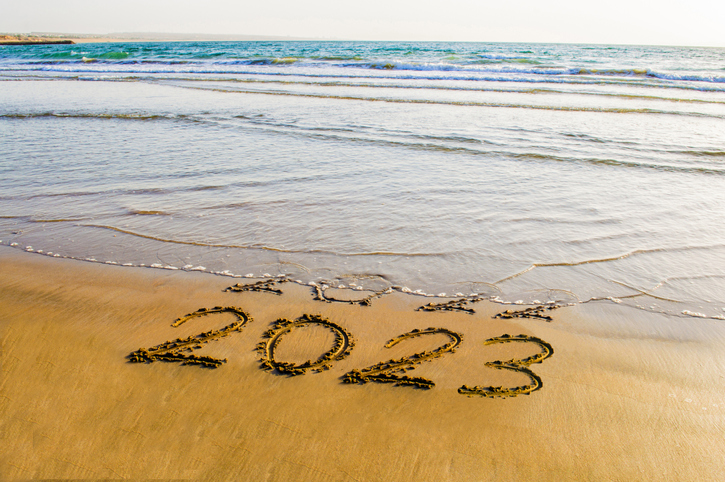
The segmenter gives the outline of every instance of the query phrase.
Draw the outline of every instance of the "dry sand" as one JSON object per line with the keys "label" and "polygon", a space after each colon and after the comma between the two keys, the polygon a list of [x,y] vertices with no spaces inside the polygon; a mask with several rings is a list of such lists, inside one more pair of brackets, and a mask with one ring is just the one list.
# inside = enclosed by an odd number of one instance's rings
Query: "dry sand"
{"label": "dry sand", "polygon": [[[0,391],[0,479],[132,479],[425,481],[436,480],[724,480],[725,476],[725,336],[719,323],[646,314],[625,307],[588,304],[554,310],[552,323],[530,319],[500,320],[491,317],[508,307],[482,302],[473,305],[477,313],[414,311],[430,299],[394,294],[374,300],[371,307],[315,301],[309,288],[283,283],[284,294],[222,292],[237,280],[198,273],[117,267],[50,258],[2,247],[0,251],[0,337],[2,341]],[[348,330],[357,342],[348,357],[333,364],[330,370],[291,377],[262,370],[255,347],[277,317],[295,318],[305,313],[320,315]],[[194,318],[174,329],[173,320],[200,307],[240,306],[255,319],[238,333],[206,345],[196,352],[229,360],[217,370],[168,362],[130,363],[126,358],[132,351],[227,325],[235,319],[230,313]],[[429,327],[442,327],[465,335],[458,351],[420,365],[408,375],[428,377],[437,384],[431,391],[376,383],[353,385],[340,383],[344,373],[447,343],[445,334],[409,339],[390,349],[383,345],[398,334]],[[456,392],[462,384],[517,386],[529,381],[525,375],[485,367],[486,362],[538,353],[538,344],[483,344],[486,339],[505,334],[537,336],[554,346],[554,356],[530,367],[543,379],[543,388],[527,396],[501,399],[462,396]],[[335,337],[317,325],[292,330],[278,345],[277,358],[297,363],[316,358],[331,347]]]}

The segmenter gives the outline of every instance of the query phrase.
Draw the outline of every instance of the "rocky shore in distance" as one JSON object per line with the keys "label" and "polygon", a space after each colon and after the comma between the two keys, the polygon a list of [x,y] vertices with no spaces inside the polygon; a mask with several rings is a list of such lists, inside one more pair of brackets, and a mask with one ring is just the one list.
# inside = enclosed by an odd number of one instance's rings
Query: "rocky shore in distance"
{"label": "rocky shore in distance", "polygon": [[74,44],[75,42],[69,39],[53,38],[31,36],[19,35],[0,35],[0,45],[29,45],[66,44]]}

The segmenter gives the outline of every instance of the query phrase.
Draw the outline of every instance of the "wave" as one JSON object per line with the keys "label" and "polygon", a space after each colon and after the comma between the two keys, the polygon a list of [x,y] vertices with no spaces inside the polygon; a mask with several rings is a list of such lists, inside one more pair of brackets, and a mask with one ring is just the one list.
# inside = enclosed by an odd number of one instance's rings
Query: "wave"
{"label": "wave", "polygon": [[462,92],[481,92],[535,94],[558,94],[584,96],[607,97],[652,101],[661,101],[681,103],[712,104],[725,104],[725,100],[713,100],[636,94],[605,92],[559,90],[552,88],[503,88],[467,86],[424,85],[412,84],[379,84],[367,82],[334,81],[322,82],[291,80],[259,79],[243,79],[231,77],[215,78],[200,78],[188,77],[186,78],[174,78],[173,81],[246,83],[317,86],[324,87],[348,87],[377,89],[428,90],[438,90]]}
{"label": "wave", "polygon": [[[363,137],[357,134],[365,134],[357,129],[307,127],[284,123],[259,122],[242,116],[243,119],[265,128],[280,129],[270,131],[285,134],[311,135],[316,137],[353,142],[360,142],[416,149],[474,155],[495,156],[507,159],[541,162],[558,162],[654,170],[662,172],[672,172],[713,175],[725,175],[725,168],[705,167],[694,165],[675,165],[659,163],[638,162],[631,160],[591,157],[587,158],[528,152],[513,152],[497,149],[490,149],[483,146],[497,146],[497,144],[470,137],[451,135],[425,135],[412,132],[373,132],[371,137]],[[174,115],[167,115],[120,114],[116,115],[85,113],[12,113],[0,114],[0,118],[38,118],[48,117],[89,119],[98,118],[103,120],[117,118],[128,120],[145,120],[149,119],[178,121],[179,117]],[[21,199],[27,199],[61,197],[151,194],[163,194],[171,191],[159,188],[116,191],[91,191],[33,194]],[[667,152],[698,157],[725,157],[725,151],[702,151],[682,150]],[[591,111],[596,112],[662,113],[664,112],[644,110],[555,108],[555,110]],[[544,106],[535,106],[479,103],[472,104],[460,103],[449,103],[455,105],[482,105],[499,107],[548,109]],[[181,191],[202,191],[227,189],[226,185],[203,185],[182,188]],[[601,144],[608,142],[595,137],[563,133],[564,136]],[[381,135],[402,135],[402,140],[394,140],[377,137]],[[396,102],[398,100],[357,98],[351,97],[355,100],[364,100]],[[191,119],[194,123],[215,122],[216,119],[199,119]],[[251,186],[263,186],[270,183],[258,181],[247,184]],[[466,144],[469,146],[437,144],[437,142]],[[417,139],[431,142],[413,142]],[[411,102],[406,99],[399,102]]]}
{"label": "wave", "polygon": [[[660,164],[612,159],[557,156],[550,154],[512,152],[499,150],[493,150],[463,146],[451,146],[429,143],[419,143],[401,140],[394,140],[369,137],[339,135],[334,129],[328,129],[329,134],[320,133],[320,129],[310,129],[289,124],[261,124],[266,127],[281,128],[286,130],[272,130],[271,132],[286,134],[308,135],[305,131],[312,130],[318,131],[314,136],[320,138],[357,142],[379,145],[399,147],[410,149],[433,151],[490,157],[495,156],[500,158],[539,162],[554,162],[600,166],[608,166],[624,168],[644,169],[662,172],[714,175],[725,175],[725,167],[719,169],[694,166],[687,166]],[[470,138],[451,136],[428,136],[412,134],[407,136],[414,139],[433,140],[484,145],[497,145],[492,143]],[[573,136],[582,139],[601,143],[606,141],[586,136]],[[268,185],[265,183],[251,183],[248,185]]]}
{"label": "wave", "polygon": [[[183,75],[239,75],[273,77],[286,77],[328,79],[353,79],[433,81],[487,82],[494,83],[545,84],[572,85],[584,85],[601,86],[605,85],[707,92],[725,92],[725,88],[714,84],[671,83],[651,82],[641,79],[632,80],[626,77],[604,77],[588,78],[584,76],[527,76],[508,74],[488,75],[472,72],[460,72],[460,75],[414,75],[401,73],[396,75],[366,75],[360,72],[345,74],[338,72],[332,72],[321,74],[304,71],[285,72],[277,70],[264,71],[211,69],[136,70],[122,70],[111,68],[91,68],[96,64],[92,64],[83,68],[54,68],[46,67],[26,68],[0,67],[0,73],[17,73],[18,78],[27,78],[49,80],[119,81],[152,80],[168,80],[163,77],[159,78],[154,76]],[[31,76],[27,72],[36,72],[44,74],[52,73],[61,74],[55,77],[43,76]],[[118,74],[126,77],[109,79],[106,74]],[[189,80],[204,81],[203,77]]]}
{"label": "wave", "polygon": [[88,218],[81,218],[75,217],[77,218],[68,218],[46,219],[26,219],[30,222],[37,223],[56,223],[75,222],[82,221]]}
{"label": "wave", "polygon": [[319,249],[301,250],[286,249],[260,245],[244,245],[222,244],[207,243],[192,241],[177,240],[139,233],[107,225],[85,224],[79,226],[109,230],[137,237],[166,243],[217,248],[252,249],[285,253],[310,254],[325,254],[337,256],[378,256],[401,257],[428,257],[445,256],[453,253],[427,253],[393,252],[380,251],[374,252],[354,252],[350,253]]}
{"label": "wave", "polygon": [[565,219],[549,217],[530,217],[514,218],[507,221],[514,223],[529,223],[546,224],[560,224],[583,225],[591,224],[595,225],[610,224],[618,224],[621,222],[617,219],[610,218],[606,219],[589,220],[579,219]]}
{"label": "wave", "polygon": [[679,151],[671,151],[678,154],[683,154],[690,155],[698,157],[713,157],[718,158],[725,157],[725,151],[707,151],[685,150]]}
{"label": "wave", "polygon": [[686,73],[659,71],[648,68],[603,68],[569,67],[553,64],[547,65],[541,61],[524,57],[486,56],[471,60],[439,61],[420,61],[414,62],[399,59],[361,60],[359,56],[297,56],[232,59],[219,59],[215,57],[210,59],[157,59],[131,58],[128,52],[111,51],[88,57],[76,55],[37,59],[15,59],[2,61],[3,70],[24,69],[40,66],[75,66],[88,68],[88,63],[112,66],[156,65],[173,67],[179,65],[194,67],[194,72],[219,72],[218,67],[250,66],[291,67],[295,65],[331,67],[343,69],[363,69],[405,71],[454,72],[488,75],[532,75],[538,77],[588,77],[603,78],[616,77],[632,79],[651,79],[680,82],[714,84],[725,83],[725,76],[720,74]]}
{"label": "wave", "polygon": [[491,144],[489,142],[479,139],[461,136],[445,136],[431,135],[413,134],[409,134],[410,137],[425,140],[439,141],[456,142],[475,144]]}
{"label": "wave", "polygon": [[136,59],[130,59],[128,53],[122,52],[109,52],[100,54],[96,57],[87,57],[84,55],[75,55],[57,58],[49,58],[38,60],[27,60],[12,62],[12,65],[28,66],[43,65],[82,65],[92,61],[95,63],[113,65],[181,65],[194,64],[203,65],[205,62],[190,60]]}
{"label": "wave", "polygon": [[[563,106],[496,102],[460,101],[450,101],[426,99],[409,99],[386,97],[378,97],[351,95],[339,95],[259,90],[227,89],[216,87],[210,87],[169,84],[181,88],[228,93],[287,96],[328,99],[413,104],[447,105],[469,107],[515,108],[524,109],[575,112],[587,112],[617,114],[650,114],[725,119],[725,115],[696,112],[678,111],[670,111],[658,109],[642,108]],[[52,112],[37,112],[33,113],[0,113],[0,119],[57,118],[73,118],[133,120],[149,121],[162,120],[181,120],[195,122],[200,122],[197,118],[181,114],[110,113],[74,113]]]}
{"label": "wave", "polygon": [[[467,86],[422,85],[410,84],[377,84],[368,82],[332,81],[323,81],[319,82],[311,81],[266,79],[249,79],[234,77],[215,77],[209,78],[187,77],[168,79],[161,79],[139,76],[133,76],[122,79],[112,79],[116,81],[161,81],[172,80],[176,82],[215,82],[259,84],[298,85],[327,87],[347,87],[371,89],[428,90],[436,90],[462,92],[487,92],[496,93],[569,95],[628,99],[648,101],[658,101],[685,104],[725,105],[725,100],[717,100],[649,95],[606,92],[560,90],[552,88],[503,88]],[[90,80],[85,76],[66,76],[54,79],[37,75],[33,80],[43,80],[47,81],[56,80]],[[22,81],[24,78],[0,78],[0,81]],[[382,77],[356,77],[355,78],[378,79]],[[426,80],[404,78],[401,80]],[[108,81],[107,77],[96,80]],[[326,77],[324,76],[308,76],[301,77]],[[447,79],[435,78],[435,80],[449,80]],[[469,80],[482,80],[480,79],[465,79]],[[391,79],[389,76],[383,79]],[[490,78],[483,81],[491,81]],[[519,79],[515,82],[524,81]],[[335,76],[330,78],[339,78]]]}
{"label": "wave", "polygon": [[598,258],[575,261],[567,261],[551,263],[533,263],[528,268],[497,281],[493,284],[498,285],[498,284],[520,276],[536,268],[553,267],[571,267],[584,265],[611,262],[645,254],[668,252],[696,251],[697,250],[709,250],[719,248],[725,248],[725,244],[715,244],[717,245],[695,246],[687,246],[675,248],[661,248],[639,249],[618,255],[602,258]]}
{"label": "wave", "polygon": [[661,164],[652,164],[639,162],[610,159],[592,158],[570,158],[559,156],[526,153],[522,154],[516,153],[508,154],[508,156],[519,159],[578,163],[593,165],[609,166],[627,168],[646,169],[663,172],[672,172],[698,174],[719,175],[725,175],[725,169],[718,169],[699,167],[695,167],[677,166]]}
{"label": "wave", "polygon": [[[475,149],[471,147],[438,145],[426,143],[419,143],[350,136],[342,136],[331,134],[323,137],[330,139],[336,139],[382,145],[451,153],[457,153],[490,157],[495,156],[503,158],[539,162],[555,162],[577,164],[583,164],[595,166],[608,166],[624,168],[644,169],[662,172],[714,175],[725,175],[725,167],[720,169],[690,166],[682,166],[599,158],[588,158],[559,156],[548,154],[512,152],[508,151]],[[479,142],[479,144],[491,144],[489,143]]]}
{"label": "wave", "polygon": [[131,209],[133,210],[128,210],[128,214],[131,215],[155,215],[168,216],[172,214],[170,213],[159,210],[141,210]]}
{"label": "wave", "polygon": [[[360,61],[354,56],[349,59],[354,61],[331,65],[336,67],[412,71],[435,71],[446,72],[455,71],[477,73],[554,75],[646,77],[667,80],[695,82],[725,83],[725,77],[714,75],[679,74],[654,71],[648,68],[610,68],[600,69],[576,67],[568,68],[553,66],[541,66],[534,68],[480,68],[480,60],[464,63],[414,63],[391,60],[379,61]],[[129,59],[129,54],[124,52],[108,52],[95,57],[67,58],[47,60],[34,60],[16,63],[20,65],[53,65],[74,64],[81,65],[90,61],[112,65],[197,65],[202,67],[208,65],[243,65],[266,66],[291,65],[299,62],[323,60],[327,63],[338,59],[333,57],[327,58],[314,57],[306,58],[293,57],[203,61],[195,60]],[[541,65],[541,62],[524,58],[494,58],[520,64],[528,64]]]}
{"label": "wave", "polygon": [[[159,195],[182,192],[189,192],[226,189],[227,186],[190,186],[192,187],[170,189],[162,188],[122,189],[115,189],[92,191],[75,191],[37,194],[32,194],[25,196],[0,196],[0,199],[7,200],[13,199],[18,200],[22,199],[24,200],[50,198],[98,196],[105,197],[113,195],[115,196],[136,195]],[[171,214],[160,210],[129,209],[126,214],[137,215],[169,215]],[[261,186],[272,184],[272,182],[250,182],[244,184],[247,186]],[[197,175],[184,174],[171,177],[192,177]]]}
{"label": "wave", "polygon": [[326,55],[328,56],[310,56],[309,58],[314,60],[331,61],[338,61],[363,60],[361,56],[357,55],[350,55],[346,56],[342,55],[334,56]]}
{"label": "wave", "polygon": [[223,185],[212,185],[208,186],[204,186],[189,188],[190,191],[202,191],[219,190],[223,190],[227,188],[229,186]]}
{"label": "wave", "polygon": [[23,215],[23,216],[1,215],[0,219],[13,219],[22,220],[31,223],[52,223],[75,222],[82,221],[90,218],[83,217],[63,218],[43,219],[45,218],[34,218],[31,216]]}
{"label": "wave", "polygon": [[300,59],[293,57],[289,57],[287,58],[274,58],[254,59],[250,60],[228,61],[223,61],[215,62],[215,64],[228,65],[287,65],[295,63]]}
{"label": "wave", "polygon": [[[385,64],[375,63],[367,64],[368,68],[377,68],[402,70],[459,71],[504,74],[528,74],[548,76],[593,76],[640,77],[679,81],[715,83],[725,83],[725,77],[713,75],[706,76],[690,74],[684,75],[655,72],[647,68],[639,69],[634,68],[624,69],[597,69],[575,68],[534,68],[530,69],[518,68],[473,69],[468,67],[448,64],[426,64],[422,65],[408,64],[397,64],[393,62],[386,62]],[[362,66],[359,64],[343,64],[343,66]]]}
{"label": "wave", "polygon": [[115,113],[73,113],[51,112],[38,112],[34,113],[0,113],[0,118],[15,119],[50,118],[108,119],[135,120],[147,121],[158,120],[187,119],[187,116],[181,115],[144,114],[130,113],[125,114]]}
{"label": "wave", "polygon": [[34,194],[26,196],[18,196],[13,199],[40,199],[45,198],[68,197],[100,196],[117,195],[133,195],[156,194],[167,194],[178,190],[174,190],[159,188],[147,188],[145,189],[117,190],[95,191],[76,191],[57,193],[52,193]]}
{"label": "wave", "polygon": [[177,85],[177,87],[190,89],[207,90],[217,92],[285,96],[342,100],[412,104],[452,105],[456,106],[477,107],[513,108],[573,112],[589,112],[619,114],[650,114],[697,117],[719,119],[725,119],[725,115],[712,114],[696,112],[670,111],[644,108],[588,107],[561,106],[526,104],[520,104],[495,102],[457,101],[443,101],[427,99],[407,99],[384,97],[373,97],[349,95],[335,95],[291,92],[235,89],[225,89],[218,87],[206,87]]}
{"label": "wave", "polygon": [[483,65],[490,64],[500,64],[504,63],[521,64],[542,65],[542,62],[537,61],[532,59],[526,59],[523,58],[519,59],[512,59],[494,60],[482,59],[469,62],[474,65],[483,64]]}

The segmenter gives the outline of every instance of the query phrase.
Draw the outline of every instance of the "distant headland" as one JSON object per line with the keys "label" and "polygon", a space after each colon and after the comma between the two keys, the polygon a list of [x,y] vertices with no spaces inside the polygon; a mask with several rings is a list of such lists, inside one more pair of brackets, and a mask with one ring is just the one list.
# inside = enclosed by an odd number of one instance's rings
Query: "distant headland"
{"label": "distant headland", "polygon": [[71,39],[47,37],[17,34],[17,35],[10,34],[8,35],[0,35],[0,45],[25,45],[48,44],[74,44],[75,42]]}
{"label": "distant headland", "polygon": [[169,42],[192,41],[283,41],[306,40],[333,40],[328,39],[276,36],[242,35],[218,34],[194,34],[172,33],[140,32],[128,32],[104,34],[80,34],[49,32],[31,32],[26,34],[6,33],[0,35],[0,45],[20,45],[88,43],[101,42]]}

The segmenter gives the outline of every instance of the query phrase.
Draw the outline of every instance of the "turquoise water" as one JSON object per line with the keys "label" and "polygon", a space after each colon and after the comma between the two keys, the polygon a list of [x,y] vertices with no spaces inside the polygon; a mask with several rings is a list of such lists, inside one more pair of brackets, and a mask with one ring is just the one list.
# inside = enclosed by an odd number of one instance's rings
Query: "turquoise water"
{"label": "turquoise water", "polygon": [[0,47],[0,244],[49,255],[128,265],[205,271],[232,277],[286,274],[303,283],[320,282],[450,296],[476,293],[509,302],[606,300],[679,316],[725,318],[725,49],[576,45],[366,42],[182,42]]}

